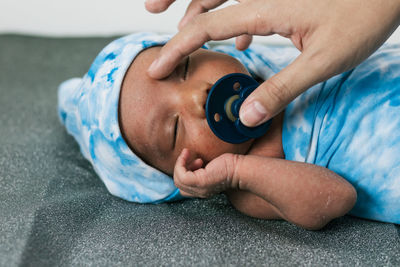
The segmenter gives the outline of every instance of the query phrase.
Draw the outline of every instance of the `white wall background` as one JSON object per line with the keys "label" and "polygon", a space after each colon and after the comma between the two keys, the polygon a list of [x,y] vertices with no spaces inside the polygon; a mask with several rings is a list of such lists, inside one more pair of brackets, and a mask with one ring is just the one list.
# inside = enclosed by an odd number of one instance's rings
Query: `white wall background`
{"label": "white wall background", "polygon": [[[179,20],[184,13],[189,0],[177,0],[168,11],[161,14],[156,15],[148,13],[144,7],[144,0],[70,0],[66,1],[56,0],[0,0],[0,33],[20,33],[37,35],[56,36],[104,36],[125,34],[137,31],[153,31],[171,33],[176,32],[176,26]],[[278,36],[270,37],[259,37],[255,40],[270,43],[290,43],[288,40]],[[400,43],[400,30],[397,30],[388,41]],[[226,4],[234,3],[232,0]]]}

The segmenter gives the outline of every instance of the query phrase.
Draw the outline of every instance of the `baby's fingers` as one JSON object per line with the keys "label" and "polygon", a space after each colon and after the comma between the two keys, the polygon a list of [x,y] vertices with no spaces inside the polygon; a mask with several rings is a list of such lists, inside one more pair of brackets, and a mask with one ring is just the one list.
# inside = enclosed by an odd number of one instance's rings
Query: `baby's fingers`
{"label": "baby's fingers", "polygon": [[182,172],[184,170],[185,172],[190,171],[194,171],[202,167],[203,165],[203,160],[200,158],[198,158],[192,161],[193,160],[189,160],[191,156],[191,151],[185,148],[186,149],[183,149],[180,155],[177,160],[175,166],[177,167],[181,167],[179,168]]}
{"label": "baby's fingers", "polygon": [[182,196],[191,198],[195,198],[198,197],[194,194],[189,193],[180,189],[180,191],[179,191]]}
{"label": "baby's fingers", "polygon": [[198,158],[192,162],[188,165],[188,169],[191,171],[194,171],[202,167],[203,165],[203,160],[199,158]]}
{"label": "baby's fingers", "polygon": [[[180,188],[189,181],[193,180],[193,175],[194,177],[193,171],[192,173],[191,168],[198,168],[199,165],[202,165],[202,160],[198,159],[194,161],[188,166],[188,161],[190,157],[190,152],[187,148],[183,149],[176,161],[174,171],[174,181],[176,185]],[[185,181],[184,183],[182,182]]]}
{"label": "baby's fingers", "polygon": [[187,163],[188,160],[190,155],[190,151],[188,149],[184,148],[181,153],[178,157],[176,161],[175,166],[174,172],[178,171],[182,173],[183,171],[183,173],[187,171],[186,167]]}

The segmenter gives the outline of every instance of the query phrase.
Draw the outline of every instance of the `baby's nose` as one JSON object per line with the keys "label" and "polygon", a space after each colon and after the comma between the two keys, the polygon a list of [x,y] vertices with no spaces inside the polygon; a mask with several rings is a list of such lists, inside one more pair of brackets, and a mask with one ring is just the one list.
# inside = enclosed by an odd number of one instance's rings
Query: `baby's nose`
{"label": "baby's nose", "polygon": [[212,85],[208,84],[202,84],[197,87],[198,88],[193,88],[190,92],[188,96],[189,97],[188,102],[191,104],[187,107],[189,108],[191,113],[192,113],[196,116],[201,118],[205,118],[206,117],[205,112],[205,107],[208,94]]}
{"label": "baby's nose", "polygon": [[203,118],[205,118],[205,107],[207,96],[207,95],[206,91],[202,91],[200,92],[191,94],[192,112],[197,116]]}

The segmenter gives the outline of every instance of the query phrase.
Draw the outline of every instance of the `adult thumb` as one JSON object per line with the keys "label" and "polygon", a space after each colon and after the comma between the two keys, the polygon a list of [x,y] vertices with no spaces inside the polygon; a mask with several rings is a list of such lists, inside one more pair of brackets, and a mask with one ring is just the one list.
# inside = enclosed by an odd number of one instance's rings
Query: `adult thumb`
{"label": "adult thumb", "polygon": [[254,127],[263,123],[275,116],[281,111],[295,98],[307,89],[318,82],[323,79],[321,69],[317,70],[318,68],[306,60],[302,53],[298,58],[285,68],[260,85],[256,90],[252,92],[242,105],[239,112],[239,116],[242,123],[249,127]]}

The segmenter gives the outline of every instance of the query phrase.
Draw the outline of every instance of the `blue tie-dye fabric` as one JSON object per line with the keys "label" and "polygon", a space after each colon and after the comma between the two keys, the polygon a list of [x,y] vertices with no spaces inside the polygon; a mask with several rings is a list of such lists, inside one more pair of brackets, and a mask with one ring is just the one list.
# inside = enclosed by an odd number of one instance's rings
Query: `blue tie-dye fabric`
{"label": "blue tie-dye fabric", "polygon": [[[358,195],[357,203],[350,213],[360,217],[387,222],[400,223],[400,45],[386,45],[381,48],[355,69],[334,77],[325,82],[316,85],[295,99],[285,110],[282,141],[286,159],[314,164],[326,167],[345,178],[356,188]],[[267,47],[256,45],[244,52],[238,52],[231,47],[223,46],[216,47],[216,50],[230,54],[246,65],[252,74],[266,79],[290,63],[300,53],[294,48]]]}

